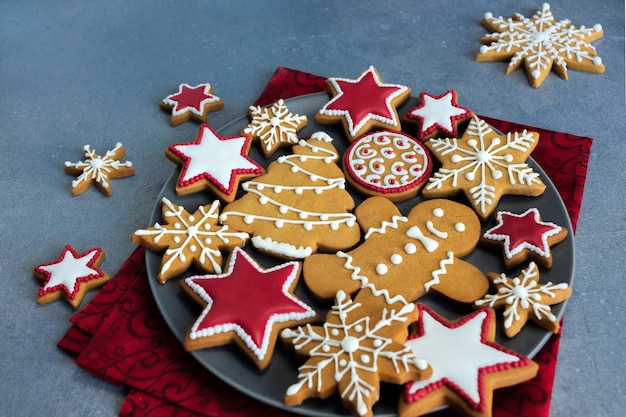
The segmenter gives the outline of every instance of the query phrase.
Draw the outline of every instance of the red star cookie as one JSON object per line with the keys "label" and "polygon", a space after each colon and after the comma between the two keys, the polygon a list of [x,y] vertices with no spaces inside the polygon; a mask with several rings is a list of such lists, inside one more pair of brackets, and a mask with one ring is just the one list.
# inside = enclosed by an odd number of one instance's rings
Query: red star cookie
{"label": "red star cookie", "polygon": [[178,92],[168,96],[158,104],[162,109],[171,113],[170,120],[170,124],[174,126],[181,124],[191,119],[201,123],[206,123],[208,113],[223,108],[224,104],[223,100],[212,94],[213,88],[211,84],[200,84],[193,87],[185,83],[181,83]]}
{"label": "red star cookie", "polygon": [[238,186],[241,181],[261,174],[265,171],[259,164],[250,158],[248,154],[251,144],[251,138],[247,136],[222,137],[206,124],[201,124],[196,141],[186,143],[174,144],[166,149],[165,153],[168,158],[182,167],[176,186],[176,194],[185,195],[207,189],[212,191],[225,202],[232,202],[235,198]]}
{"label": "red star cookie", "polygon": [[419,305],[418,333],[414,336],[410,336],[405,345],[411,348],[415,354],[428,362],[433,370],[432,376],[426,380],[409,382],[405,387],[405,391],[400,400],[398,411],[398,417],[410,417],[424,414],[441,406],[449,405],[464,415],[475,417],[488,417],[492,415],[493,389],[510,386],[532,379],[537,373],[538,365],[529,359],[495,343],[496,322],[493,309],[481,309],[456,321],[449,321],[439,316],[423,305]]}
{"label": "red star cookie", "polygon": [[226,272],[220,275],[209,275],[190,277],[181,282],[182,289],[205,308],[185,337],[183,344],[187,350],[195,350],[208,347],[219,346],[234,342],[255,362],[259,369],[264,369],[269,365],[280,330],[297,325],[311,322],[317,319],[317,313],[293,294],[301,271],[301,263],[292,261],[265,270],[240,248],[236,247],[230,255]]}
{"label": "red star cookie", "polygon": [[407,112],[404,118],[405,121],[418,123],[418,138],[422,141],[438,136],[457,137],[457,129],[459,124],[467,120],[473,115],[472,111],[464,107],[458,105],[456,91],[450,90],[445,93],[437,96],[424,92],[420,93],[420,102],[418,106],[413,108]]}
{"label": "red star cookie", "polygon": [[564,240],[568,233],[567,229],[550,222],[543,222],[537,208],[531,208],[521,214],[517,214],[506,211],[498,211],[495,216],[497,224],[484,233],[480,241],[488,246],[502,247],[505,265],[508,270],[529,259],[533,260],[547,268],[552,266],[551,246]]}
{"label": "red star cookie", "polygon": [[104,259],[104,251],[100,248],[94,248],[80,255],[71,245],[66,245],[58,259],[53,262],[39,265],[33,269],[34,276],[45,283],[39,291],[37,301],[41,304],[46,304],[63,296],[75,309],[79,307],[87,290],[100,286],[109,280],[109,275],[98,268]]}
{"label": "red star cookie", "polygon": [[396,108],[410,96],[411,91],[409,87],[396,84],[383,83],[375,67],[371,66],[355,80],[340,78],[327,78],[327,84],[333,97],[329,102],[325,104],[315,117],[316,122],[323,124],[333,124],[340,121],[343,123],[346,134],[351,142],[360,136],[375,128],[397,131],[401,130],[400,120]]}

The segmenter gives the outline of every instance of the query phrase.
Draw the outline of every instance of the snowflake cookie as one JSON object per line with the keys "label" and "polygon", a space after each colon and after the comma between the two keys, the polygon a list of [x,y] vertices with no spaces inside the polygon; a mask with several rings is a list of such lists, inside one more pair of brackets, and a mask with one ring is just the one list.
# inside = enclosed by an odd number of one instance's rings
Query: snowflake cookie
{"label": "snowflake cookie", "polygon": [[399,384],[415,379],[427,378],[432,372],[427,362],[422,360],[403,344],[408,334],[407,326],[415,320],[417,311],[414,304],[408,304],[397,310],[386,308],[371,316],[360,303],[353,302],[343,291],[339,291],[323,326],[308,326],[284,330],[281,334],[282,338],[291,342],[298,356],[306,358],[306,362],[299,368],[298,381],[288,388],[285,397],[285,405],[297,405],[311,397],[323,398],[338,393],[346,407],[358,417],[372,417],[372,407],[379,397],[379,385],[381,381]]}
{"label": "snowflake cookie", "polygon": [[65,161],[65,172],[71,175],[79,176],[72,183],[72,195],[79,195],[85,192],[91,185],[95,183],[100,191],[107,196],[112,196],[112,191],[110,184],[110,179],[126,177],[134,175],[135,169],[130,161],[122,162],[120,161],[124,155],[124,148],[121,143],[117,143],[114,149],[107,151],[103,157],[99,155],[88,145],[83,146],[85,160],[74,163],[69,161]]}
{"label": "snowflake cookie", "polygon": [[555,21],[548,3],[544,3],[541,9],[531,18],[527,18],[518,13],[513,14],[512,18],[496,17],[489,13],[485,14],[482,23],[487,29],[495,32],[484,36],[480,41],[484,43],[476,57],[476,61],[495,61],[510,60],[507,70],[507,74],[517,70],[523,63],[531,85],[535,88],[539,87],[552,69],[563,79],[568,79],[567,68],[596,73],[603,73],[605,68],[591,43],[604,35],[601,25],[597,24],[590,28],[584,26],[576,27],[568,20]]}
{"label": "snowflake cookie", "polygon": [[503,326],[505,335],[512,337],[518,334],[529,318],[536,323],[554,333],[558,332],[560,327],[558,319],[552,312],[550,306],[563,302],[571,295],[572,290],[567,283],[554,284],[550,282],[543,284],[539,283],[539,271],[537,265],[532,261],[526,269],[522,270],[521,275],[514,278],[509,278],[504,274],[490,273],[486,274],[495,290],[495,294],[488,294],[474,303],[476,307],[488,306],[494,308],[504,308],[504,319]]}
{"label": "snowflake cookie", "polygon": [[163,197],[161,202],[163,225],[156,223],[152,228],[137,230],[132,234],[131,239],[134,243],[138,243],[151,250],[164,252],[159,272],[157,276],[158,280],[163,283],[187,270],[192,264],[204,272],[222,273],[222,250],[230,250],[236,247],[244,245],[249,237],[247,233],[230,231],[228,226],[218,225],[218,220],[220,203],[217,199],[211,204],[199,207],[195,213],[191,214],[183,207],[178,205]]}
{"label": "snowflake cookie", "polygon": [[179,85],[178,92],[168,96],[158,104],[162,109],[171,113],[170,120],[170,125],[175,126],[181,124],[191,119],[201,123],[206,123],[208,113],[214,111],[222,109],[224,105],[223,100],[213,94],[213,86],[207,83],[194,86],[184,83]]}
{"label": "snowflake cookie", "polygon": [[400,399],[398,410],[398,417],[411,417],[425,414],[442,406],[450,406],[466,417],[492,417],[493,391],[498,388],[512,386],[531,379],[537,374],[538,366],[535,362],[500,345],[495,342],[496,326],[495,316],[492,309],[484,308],[454,321],[450,321],[440,316],[426,306],[418,304],[419,314],[417,334],[410,337],[405,343],[416,355],[425,359],[432,367],[433,373],[430,378],[420,381],[412,381],[405,385],[404,395]]}
{"label": "snowflake cookie", "polygon": [[88,289],[101,286],[109,280],[109,275],[98,268],[104,259],[104,251],[100,248],[93,248],[80,255],[71,245],[66,245],[58,259],[53,262],[39,265],[33,269],[34,276],[45,283],[39,291],[37,301],[41,304],[46,304],[63,296],[75,309],[79,307]]}
{"label": "snowflake cookie", "polygon": [[530,196],[537,196],[543,193],[546,186],[535,171],[525,162],[539,141],[539,133],[526,131],[500,134],[483,120],[473,115],[461,139],[453,138],[442,138],[430,139],[425,144],[443,165],[429,180],[421,194],[426,198],[446,197],[463,192],[482,221],[486,220],[495,209],[502,195],[507,194]]}
{"label": "snowflake cookie", "polygon": [[222,274],[195,276],[187,278],[181,282],[182,289],[204,308],[201,314],[187,334],[183,342],[185,349],[194,350],[234,343],[262,370],[270,364],[275,345],[281,330],[286,328],[309,323],[318,319],[317,313],[293,294],[300,275],[301,263],[293,261],[278,265],[265,270],[240,248],[235,248],[229,257],[227,270]]}
{"label": "snowflake cookie", "polygon": [[262,146],[262,150],[266,158],[270,157],[279,147],[287,146],[291,146],[298,143],[299,139],[297,133],[301,129],[306,125],[308,120],[306,116],[298,115],[290,112],[283,99],[280,100],[268,107],[254,106],[250,107],[248,113],[251,120],[249,124],[242,132],[242,134],[250,135],[254,141],[260,142]]}

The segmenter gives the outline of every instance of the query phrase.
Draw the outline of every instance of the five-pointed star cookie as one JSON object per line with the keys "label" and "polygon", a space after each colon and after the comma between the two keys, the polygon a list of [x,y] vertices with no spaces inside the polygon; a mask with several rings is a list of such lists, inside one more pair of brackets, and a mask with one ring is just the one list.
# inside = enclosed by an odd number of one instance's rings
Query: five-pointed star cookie
{"label": "five-pointed star cookie", "polygon": [[42,305],[63,297],[75,308],[79,307],[85,295],[88,290],[102,285],[109,280],[109,275],[102,271],[99,267],[104,259],[104,251],[100,248],[93,248],[80,255],[71,245],[66,245],[58,259],[53,262],[39,265],[34,268],[33,273],[35,277],[43,281],[43,285],[39,291],[37,301]]}
{"label": "five-pointed star cookie", "polygon": [[519,214],[499,210],[495,215],[496,225],[485,232],[481,238],[481,242],[488,246],[502,247],[504,258],[505,267],[509,269],[527,260],[533,260],[542,266],[549,268],[552,264],[551,246],[564,240],[568,233],[567,229],[551,222],[542,221],[538,208],[530,208],[523,213]]}
{"label": "five-pointed star cookie", "polygon": [[124,155],[124,148],[121,143],[117,143],[114,149],[107,151],[103,157],[99,155],[88,145],[83,146],[85,160],[74,163],[69,161],[65,161],[65,172],[72,175],[79,176],[72,183],[72,195],[79,195],[85,192],[92,184],[96,184],[99,190],[107,196],[112,196],[112,191],[110,184],[110,179],[126,177],[134,175],[135,169],[130,161],[122,162],[120,161]]}
{"label": "five-pointed star cookie", "polygon": [[476,307],[488,306],[494,308],[504,308],[504,320],[503,324],[504,332],[508,337],[515,337],[529,319],[552,332],[557,333],[560,327],[558,319],[552,312],[550,306],[561,303],[571,295],[571,287],[566,283],[554,284],[550,282],[543,284],[539,283],[539,271],[536,263],[532,262],[521,273],[518,277],[512,278],[508,277],[504,274],[490,273],[486,274],[494,288],[494,293],[485,295],[482,299],[475,302]]}
{"label": "five-pointed star cookie", "polygon": [[178,205],[163,197],[161,203],[163,224],[156,223],[153,227],[135,231],[131,237],[132,241],[154,251],[164,251],[160,268],[157,277],[160,282],[164,283],[169,279],[180,275],[193,265],[203,272],[222,273],[222,250],[229,250],[245,244],[249,237],[248,233],[230,231],[228,226],[218,225],[220,203],[216,199],[212,204],[201,206],[191,215],[184,207]]}
{"label": "five-pointed star cookie", "polygon": [[431,377],[422,381],[412,381],[406,384],[404,394],[401,398],[398,410],[398,417],[410,417],[424,414],[441,406],[449,405],[464,415],[475,417],[488,417],[492,415],[493,389],[510,386],[532,379],[537,373],[538,365],[529,359],[495,343],[496,323],[493,310],[485,308],[474,312],[456,321],[446,320],[424,305],[419,305],[418,333],[414,336],[410,336],[405,345],[431,365],[433,372]]}
{"label": "five-pointed star cookie", "polygon": [[408,111],[404,117],[407,122],[418,122],[418,138],[422,141],[435,137],[457,137],[457,128],[460,123],[467,120],[473,115],[472,111],[464,107],[458,105],[457,95],[455,90],[450,90],[445,93],[437,96],[424,92],[420,93],[420,100],[419,105]]}
{"label": "five-pointed star cookie", "polygon": [[251,143],[251,138],[247,136],[222,137],[209,126],[203,123],[200,127],[196,140],[192,142],[175,144],[168,147],[165,151],[166,156],[175,163],[182,166],[175,190],[178,195],[187,195],[207,189],[212,191],[221,199],[226,202],[231,202],[235,199],[238,186],[241,181],[261,174],[265,171],[260,165],[248,156]]}
{"label": "five-pointed star cookie", "polygon": [[411,91],[409,87],[403,85],[383,83],[375,67],[371,66],[356,79],[334,78],[327,78],[327,84],[333,98],[324,105],[315,116],[316,122],[324,124],[332,124],[342,121],[348,140],[353,141],[360,136],[375,128],[379,128],[394,131],[400,131],[401,125],[396,108],[410,96]]}
{"label": "five-pointed star cookie", "polygon": [[482,221],[485,221],[494,210],[502,195],[511,194],[530,196],[538,196],[544,192],[545,186],[539,175],[525,162],[539,141],[539,133],[527,131],[499,134],[483,120],[473,115],[461,139],[451,138],[440,138],[430,139],[425,144],[442,164],[441,168],[431,177],[422,192],[425,198],[446,197],[463,192]]}
{"label": "five-pointed star cookie", "polygon": [[213,86],[208,83],[191,86],[185,83],[179,85],[178,92],[168,96],[158,104],[162,109],[171,113],[170,120],[170,124],[174,126],[181,124],[191,119],[201,123],[206,123],[208,113],[214,111],[222,109],[224,105],[223,100],[213,94]]}
{"label": "five-pointed star cookie", "polygon": [[482,23],[487,29],[495,32],[484,36],[480,41],[484,43],[476,57],[476,61],[495,61],[510,60],[506,73],[509,74],[517,69],[523,64],[532,87],[538,88],[553,69],[562,79],[567,79],[567,68],[596,73],[604,73],[604,66],[594,47],[589,43],[603,37],[602,25],[597,24],[592,27],[574,27],[568,19],[556,22],[548,4],[544,3],[541,9],[530,19],[516,13],[510,18],[496,17],[489,13],[485,14]]}
{"label": "five-pointed star cookie", "polygon": [[188,350],[192,350],[235,343],[255,362],[259,369],[264,369],[269,365],[280,330],[290,327],[311,322],[317,319],[317,313],[293,294],[300,275],[301,266],[299,262],[293,261],[278,265],[265,270],[240,248],[235,248],[230,256],[227,271],[220,275],[194,276],[181,281],[182,288],[196,301],[204,306],[202,313],[187,334],[182,345]]}

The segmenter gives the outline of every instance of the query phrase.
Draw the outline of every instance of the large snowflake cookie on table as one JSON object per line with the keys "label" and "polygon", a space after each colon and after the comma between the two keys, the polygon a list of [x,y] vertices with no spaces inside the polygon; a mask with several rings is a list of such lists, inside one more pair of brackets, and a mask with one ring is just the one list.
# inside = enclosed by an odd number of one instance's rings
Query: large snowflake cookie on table
{"label": "large snowflake cookie on table", "polygon": [[355,218],[351,211],[356,204],[345,187],[345,178],[342,171],[337,165],[339,155],[332,143],[332,138],[323,132],[313,133],[310,139],[301,141],[293,147],[291,154],[281,156],[269,166],[265,174],[243,184],[244,196],[225,206],[219,220],[236,230],[244,231],[253,235],[251,242],[257,249],[270,255],[285,259],[298,259],[305,258],[319,249],[332,252],[352,247],[360,240],[360,231]]}
{"label": "large snowflake cookie on table", "polygon": [[316,122],[323,124],[333,124],[341,121],[349,141],[353,141],[360,136],[376,128],[397,131],[401,131],[401,122],[396,108],[410,97],[411,89],[403,85],[383,83],[375,67],[371,66],[356,79],[334,78],[328,78],[326,82],[333,98],[323,106],[315,116]]}
{"label": "large snowflake cookie on table", "polygon": [[222,273],[222,250],[229,250],[244,245],[249,237],[247,233],[228,230],[228,226],[218,225],[218,221],[220,202],[216,200],[210,204],[198,207],[195,213],[191,214],[182,206],[178,205],[163,197],[161,201],[163,224],[157,223],[151,228],[136,230],[131,237],[132,241],[154,251],[164,252],[157,278],[162,283],[183,273],[193,265],[203,272]]}
{"label": "large snowflake cookie on table", "polygon": [[603,73],[605,68],[591,43],[604,35],[601,25],[597,24],[589,28],[584,26],[576,27],[568,20],[555,21],[549,6],[546,2],[542,7],[531,19],[517,13],[510,18],[496,17],[491,13],[486,13],[481,23],[492,32],[481,39],[484,44],[476,56],[476,61],[493,61],[510,60],[507,70],[507,74],[517,70],[523,63],[532,87],[539,87],[553,69],[561,78],[567,79],[567,68],[596,73]]}
{"label": "large snowflake cookie on table", "polygon": [[426,362],[422,360],[403,344],[408,334],[408,327],[416,318],[416,307],[410,303],[397,310],[388,307],[372,315],[342,291],[339,291],[322,327],[309,325],[292,330],[288,329],[280,333],[283,339],[291,342],[297,355],[306,359],[305,363],[299,367],[298,381],[288,388],[285,397],[285,404],[296,405],[311,397],[326,398],[338,392],[346,407],[356,415],[362,417],[372,417],[372,407],[379,397],[379,385],[381,381],[400,384],[412,379],[420,379],[430,376],[431,370]]}
{"label": "large snowflake cookie on table", "polygon": [[441,138],[431,139],[424,144],[433,152],[434,157],[442,163],[442,167],[429,179],[422,192],[425,198],[447,197],[462,192],[468,199],[481,220],[485,221],[494,210],[502,195],[507,194],[530,196],[538,196],[544,192],[545,186],[539,175],[525,162],[538,143],[539,133],[526,131],[500,134],[483,120],[474,115],[461,138]]}
{"label": "large snowflake cookie on table", "polygon": [[206,83],[193,86],[186,83],[181,83],[177,92],[168,96],[158,104],[162,109],[171,113],[170,120],[170,124],[174,126],[181,124],[189,120],[193,120],[202,123],[206,123],[208,113],[217,110],[222,109],[224,105],[224,101],[213,94],[213,85]]}
{"label": "large snowflake cookie on table", "polygon": [[404,394],[401,398],[398,410],[398,417],[411,417],[425,414],[442,406],[451,406],[463,415],[473,417],[488,417],[492,415],[493,389],[515,385],[533,378],[539,369],[535,362],[500,345],[495,342],[496,324],[493,310],[484,308],[455,321],[446,320],[425,306],[419,305],[418,331],[416,335],[410,337],[405,343],[416,355],[425,359],[432,367],[433,373],[428,379],[406,383]]}
{"label": "large snowflake cookie on table", "polygon": [[203,311],[185,337],[183,344],[187,351],[234,343],[261,369],[265,369],[270,363],[279,332],[286,328],[308,323],[317,319],[317,313],[293,294],[298,282],[301,266],[300,262],[292,261],[266,269],[262,267],[240,248],[235,248],[230,256],[227,269],[223,274],[213,275],[193,276],[181,281],[182,289],[203,307]]}

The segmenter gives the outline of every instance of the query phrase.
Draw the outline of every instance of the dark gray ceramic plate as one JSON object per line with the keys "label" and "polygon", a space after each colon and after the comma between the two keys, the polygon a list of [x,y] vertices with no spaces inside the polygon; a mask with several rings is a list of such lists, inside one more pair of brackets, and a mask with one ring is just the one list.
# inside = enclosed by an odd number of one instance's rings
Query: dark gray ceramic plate
{"label": "dark gray ceramic plate", "polygon": [[[194,351],[190,353],[201,365],[235,388],[261,401],[292,412],[312,416],[348,416],[339,399],[333,398],[327,400],[307,399],[302,406],[287,407],[282,403],[286,388],[297,380],[297,362],[293,352],[284,350],[279,342],[271,364],[265,371],[259,371],[234,345]],[[556,189],[543,171],[533,160],[529,160],[529,165],[539,172],[547,188],[542,196],[534,198],[515,196],[503,196],[496,209],[521,213],[530,207],[538,208],[544,219],[569,228],[569,234],[566,240],[552,247],[554,266],[549,269],[541,268],[541,282],[565,282],[571,285],[574,271],[574,246],[570,221],[565,207]],[[198,317],[200,310],[181,290],[177,279],[171,279],[163,285],[156,280],[161,260],[160,254],[147,251],[146,260],[150,285],[159,309],[173,333],[180,341]],[[341,126],[318,125],[314,121],[315,114],[330,98],[325,92],[287,100],[290,112],[308,116],[309,121],[306,127],[300,131],[299,137],[306,139],[316,131],[324,131],[334,138],[334,145],[342,154],[348,145]],[[518,336],[510,340],[500,332],[500,322],[496,341],[519,353],[533,357],[552,334],[532,323],[527,324]],[[182,197],[175,194],[174,189],[179,170],[175,169],[161,191],[150,219],[150,226],[161,220],[160,199],[165,197],[191,211],[212,201],[214,196],[207,192]],[[500,253],[479,248],[464,258],[485,273],[504,271]],[[381,398],[374,408],[375,417],[395,417],[400,387],[384,385],[381,390]],[[419,299],[442,315],[450,319],[469,313],[472,309],[451,303],[440,297],[426,295]],[[220,134],[227,136],[237,135],[248,123],[248,116],[243,116],[220,129]],[[296,294],[309,304],[318,308],[323,317],[328,308],[315,303],[300,283]],[[248,247],[247,249],[259,263],[267,267],[281,262],[262,255]],[[397,205],[404,214],[423,199],[419,196]],[[265,160],[255,143],[251,149],[250,156],[261,163]],[[417,98],[412,98],[398,110],[402,115],[417,104]],[[565,303],[553,307],[553,311],[560,319]],[[494,225],[491,221],[483,225],[483,231]],[[353,194],[358,205],[362,200],[361,196]],[[509,276],[515,276],[519,273],[519,269],[510,272]],[[196,274],[195,270],[190,270],[184,276]],[[406,132],[415,135],[414,127]]]}

